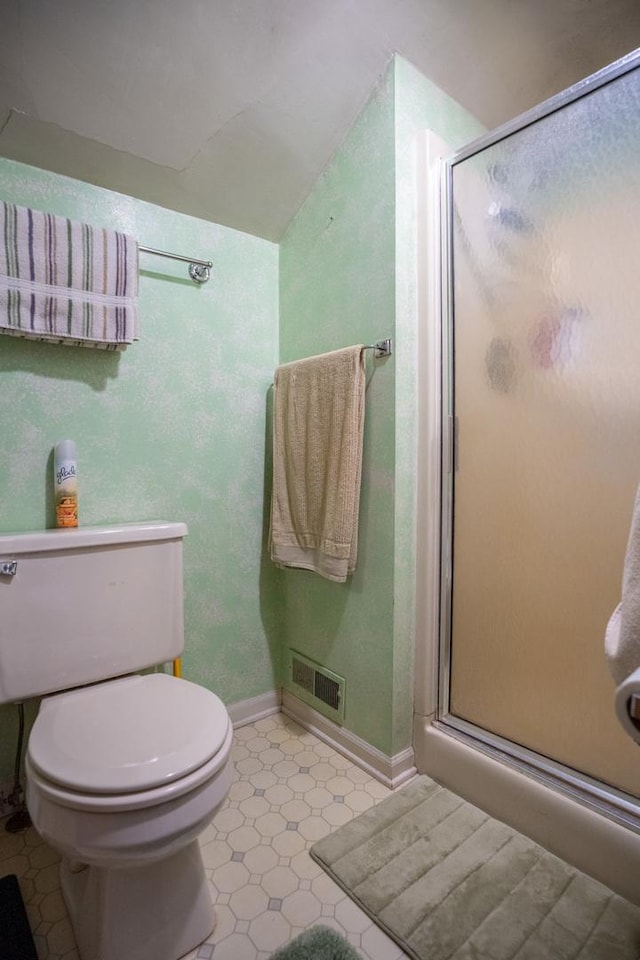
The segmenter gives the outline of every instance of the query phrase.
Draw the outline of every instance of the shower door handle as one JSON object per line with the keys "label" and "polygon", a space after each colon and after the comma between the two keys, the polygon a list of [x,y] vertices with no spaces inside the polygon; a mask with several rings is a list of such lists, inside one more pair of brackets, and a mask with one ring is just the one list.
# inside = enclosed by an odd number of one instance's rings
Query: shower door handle
{"label": "shower door handle", "polygon": [[448,452],[447,473],[453,473],[458,470],[459,447],[459,420],[457,416],[450,415],[448,418]]}

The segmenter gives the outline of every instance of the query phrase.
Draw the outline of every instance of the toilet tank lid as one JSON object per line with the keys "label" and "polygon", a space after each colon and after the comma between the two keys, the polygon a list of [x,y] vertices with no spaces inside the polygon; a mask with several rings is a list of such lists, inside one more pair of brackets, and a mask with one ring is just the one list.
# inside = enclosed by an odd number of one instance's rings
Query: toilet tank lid
{"label": "toilet tank lid", "polygon": [[181,539],[189,533],[186,523],[173,521],[148,521],[62,529],[53,529],[0,535],[0,559],[25,553],[57,551],[107,545],[165,540]]}

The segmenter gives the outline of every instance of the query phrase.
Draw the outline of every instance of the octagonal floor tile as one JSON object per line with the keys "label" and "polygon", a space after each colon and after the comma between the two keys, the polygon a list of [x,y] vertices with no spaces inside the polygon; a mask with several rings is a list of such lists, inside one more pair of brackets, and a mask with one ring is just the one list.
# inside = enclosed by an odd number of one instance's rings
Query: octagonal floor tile
{"label": "octagonal floor tile", "polygon": [[290,939],[290,925],[280,911],[267,911],[250,923],[248,935],[255,947],[260,950],[273,951]]}
{"label": "octagonal floor tile", "polygon": [[280,833],[286,829],[286,821],[278,812],[270,812],[258,818],[255,822],[255,827],[263,837],[273,837]]}
{"label": "octagonal floor tile", "polygon": [[281,783],[277,783],[265,790],[264,797],[269,803],[275,806],[280,806],[294,798],[294,792],[287,784]]}
{"label": "octagonal floor tile", "polygon": [[316,816],[312,816],[307,818],[299,824],[298,829],[299,832],[308,842],[313,843],[321,839],[329,833],[331,828],[328,822],[321,817]]}
{"label": "octagonal floor tile", "polygon": [[374,798],[364,790],[359,791],[354,791],[346,796],[345,797],[345,803],[350,809],[356,813],[361,813],[373,806],[375,802]]}
{"label": "octagonal floor tile", "polygon": [[256,796],[254,795],[242,801],[239,805],[239,810],[245,818],[255,819],[270,811],[270,804],[264,796]]}
{"label": "octagonal floor tile", "polygon": [[233,933],[222,941],[216,943],[214,952],[211,956],[218,960],[255,960],[255,948],[247,936],[239,933]]}
{"label": "octagonal floor tile", "polygon": [[297,793],[305,793],[318,787],[318,785],[314,778],[308,773],[300,773],[297,767],[298,772],[288,778],[287,783],[291,790]]}
{"label": "octagonal floor tile", "polygon": [[248,851],[244,856],[243,862],[252,875],[262,875],[267,872],[278,864],[279,855],[271,845],[265,845],[261,844]]}
{"label": "octagonal floor tile", "polygon": [[288,921],[293,925],[304,927],[309,926],[318,920],[321,914],[321,904],[311,891],[306,891],[298,890],[284,899],[282,905],[282,912]]}
{"label": "octagonal floor tile", "polygon": [[290,864],[291,868],[301,880],[311,880],[325,873],[322,869],[309,855],[306,849],[301,851],[292,858]]}
{"label": "octagonal floor tile", "polygon": [[286,830],[272,838],[271,843],[274,850],[282,857],[292,857],[304,850],[306,845],[305,840],[301,834],[297,831],[286,831]]}
{"label": "octagonal floor tile", "polygon": [[209,842],[201,845],[201,854],[205,867],[211,869],[215,869],[230,861],[232,853],[232,848],[224,841],[212,840]]}
{"label": "octagonal floor tile", "polygon": [[311,808],[305,800],[300,800],[292,799],[280,807],[280,812],[287,822],[299,822],[310,816],[311,812]]}
{"label": "octagonal floor tile", "polygon": [[372,923],[370,927],[361,934],[361,948],[366,954],[369,960],[401,960],[405,955],[399,946],[380,929],[377,925]]}
{"label": "octagonal floor tile", "polygon": [[267,732],[266,735],[267,739],[272,743],[279,744],[291,739],[291,734],[285,727],[277,727]]}
{"label": "octagonal floor tile", "polygon": [[333,827],[337,827],[342,825],[353,819],[354,814],[350,807],[345,803],[332,803],[322,809],[322,817]]}
{"label": "octagonal floor tile", "polygon": [[282,779],[286,782],[291,778],[295,777],[300,771],[300,763],[285,759],[279,762],[273,766],[272,771],[276,778]]}
{"label": "octagonal floor tile", "polygon": [[[300,752],[296,755],[296,762],[299,767],[306,767],[310,768],[320,762],[320,758],[318,754],[308,749]],[[315,777],[315,770],[314,775]]]}
{"label": "octagonal floor tile", "polygon": [[225,864],[214,872],[213,881],[218,890],[223,893],[232,893],[247,884],[250,876],[249,872],[242,862],[230,862]]}
{"label": "octagonal floor tile", "polygon": [[272,730],[281,725],[281,714],[276,714],[261,719],[255,722],[255,729],[263,732]]}
{"label": "octagonal floor tile", "polygon": [[297,889],[299,884],[299,878],[296,874],[290,867],[277,866],[264,875],[261,882],[261,886],[266,892],[270,898],[278,898],[283,899]]}
{"label": "octagonal floor tile", "polygon": [[238,920],[253,920],[267,909],[269,898],[266,892],[261,887],[254,885],[249,885],[241,888],[232,894],[229,903],[229,908]]}
{"label": "octagonal floor tile", "polygon": [[314,878],[311,882],[311,891],[322,904],[326,904],[334,907],[347,896],[343,890],[323,871],[320,875]]}
{"label": "octagonal floor tile", "polygon": [[357,934],[361,934],[370,926],[372,922],[369,916],[362,911],[350,898],[346,897],[338,902],[335,909],[335,918],[347,931]]}
{"label": "octagonal floor tile", "polygon": [[273,771],[262,770],[252,775],[250,781],[255,789],[263,789],[265,790],[277,784],[279,779]]}
{"label": "octagonal floor tile", "polygon": [[250,755],[249,757],[240,761],[236,765],[236,769],[238,773],[246,776],[250,776],[258,772],[263,769],[263,765],[257,757]]}
{"label": "octagonal floor tile", "polygon": [[233,734],[234,744],[252,739],[256,736],[256,726],[253,724],[249,724],[235,729]]}
{"label": "octagonal floor tile", "polygon": [[228,835],[228,843],[233,851],[245,853],[260,844],[261,836],[254,827],[245,825],[240,827],[233,831]]}
{"label": "octagonal floor tile", "polygon": [[245,819],[241,813],[236,809],[225,807],[217,813],[212,822],[212,825],[218,833],[227,833],[243,825]]}
{"label": "octagonal floor tile", "polygon": [[[269,960],[273,951],[313,923],[321,922],[336,929],[356,945],[364,960],[404,960],[404,953],[359,910],[308,854],[309,845],[392,792],[283,715],[274,715],[235,731],[233,783],[227,801],[200,838],[203,859],[217,916],[217,926],[207,941],[189,954],[185,960]],[[59,888],[59,858],[39,837],[33,827],[22,834],[0,836],[0,874],[18,872],[28,914],[41,960],[80,960]]]}
{"label": "octagonal floor tile", "polygon": [[247,781],[236,781],[231,787],[228,796],[229,800],[238,802],[239,804],[244,800],[254,795],[254,788],[252,784]]}

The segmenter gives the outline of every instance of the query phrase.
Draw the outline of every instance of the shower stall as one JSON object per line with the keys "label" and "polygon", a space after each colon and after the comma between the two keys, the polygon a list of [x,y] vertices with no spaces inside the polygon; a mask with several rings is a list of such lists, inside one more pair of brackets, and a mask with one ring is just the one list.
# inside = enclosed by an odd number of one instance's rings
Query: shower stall
{"label": "shower stall", "polygon": [[[426,503],[424,565],[428,609],[423,612],[426,647],[419,653],[416,695],[416,753],[420,767],[593,873],[593,856],[606,883],[616,874],[626,896],[640,865],[640,751],[617,724],[603,643],[607,620],[619,600],[623,562],[634,498],[640,479],[640,55],[636,52],[459,152],[440,166],[442,236],[432,231],[431,246],[442,254],[440,327],[433,300],[424,350],[424,449],[422,495]],[[442,456],[434,462],[435,436]],[[440,278],[432,271],[430,291]]]}

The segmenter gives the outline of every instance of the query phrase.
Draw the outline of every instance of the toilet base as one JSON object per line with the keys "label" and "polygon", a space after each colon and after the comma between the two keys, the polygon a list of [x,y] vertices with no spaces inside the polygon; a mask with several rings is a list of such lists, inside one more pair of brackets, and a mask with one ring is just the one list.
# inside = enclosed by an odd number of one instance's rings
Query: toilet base
{"label": "toilet base", "polygon": [[63,859],[61,866],[61,885],[82,960],[176,960],[195,948],[207,938],[215,926],[215,913],[198,843],[194,840],[182,850],[166,859],[139,866],[117,869],[83,865]]}

